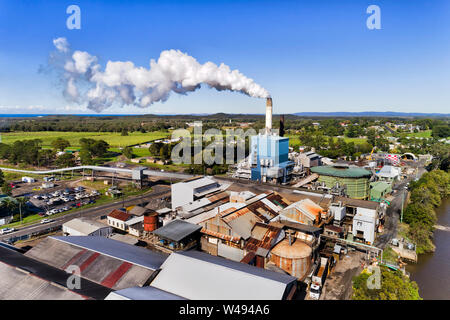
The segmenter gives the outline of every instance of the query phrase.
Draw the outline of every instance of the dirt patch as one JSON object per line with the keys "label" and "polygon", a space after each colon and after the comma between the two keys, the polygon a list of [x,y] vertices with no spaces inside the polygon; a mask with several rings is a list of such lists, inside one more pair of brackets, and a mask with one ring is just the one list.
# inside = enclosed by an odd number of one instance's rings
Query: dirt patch
{"label": "dirt patch", "polygon": [[362,270],[362,264],[364,261],[364,254],[356,251],[355,252],[351,252],[340,259],[326,280],[325,283],[320,300],[350,300],[352,293],[352,281],[353,277],[358,275]]}

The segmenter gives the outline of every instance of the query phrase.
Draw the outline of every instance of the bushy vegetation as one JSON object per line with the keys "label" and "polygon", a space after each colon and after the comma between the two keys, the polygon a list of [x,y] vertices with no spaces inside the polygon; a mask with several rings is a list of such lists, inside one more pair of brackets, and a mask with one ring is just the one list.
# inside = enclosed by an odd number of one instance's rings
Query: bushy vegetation
{"label": "bushy vegetation", "polygon": [[367,280],[372,274],[365,270],[359,275],[353,278],[353,294],[352,299],[355,300],[422,300],[419,295],[417,283],[404,276],[401,271],[394,271],[380,265],[381,277],[381,289],[369,289],[367,286]]}
{"label": "bushy vegetation", "polygon": [[433,236],[434,226],[437,219],[434,209],[440,205],[442,200],[448,196],[450,192],[450,173],[442,170],[434,170],[425,174],[417,181],[411,183],[410,188],[411,192],[410,201],[404,212],[404,222],[409,225],[408,238],[416,243],[417,254],[434,251]]}

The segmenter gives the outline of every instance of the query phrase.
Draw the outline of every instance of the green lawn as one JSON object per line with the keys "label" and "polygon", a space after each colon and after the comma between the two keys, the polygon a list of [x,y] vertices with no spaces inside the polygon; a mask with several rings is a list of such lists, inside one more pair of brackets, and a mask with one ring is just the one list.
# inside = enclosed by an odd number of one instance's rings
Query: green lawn
{"label": "green lawn", "polygon": [[[292,134],[288,134],[285,136],[290,138],[289,145],[292,146],[300,146],[302,145],[300,140],[298,137],[298,135]],[[367,141],[366,139],[362,138],[351,138],[345,137],[343,138],[346,143],[353,142],[356,144],[362,144]],[[335,137],[334,140],[336,141],[339,139]]]}
{"label": "green lawn", "polygon": [[431,138],[432,136],[432,130],[424,130],[426,131],[421,131],[417,133],[408,133],[404,135],[406,136],[412,137],[416,137]]}
{"label": "green lawn", "polygon": [[104,140],[113,147],[123,147],[162,138],[168,137],[170,133],[158,131],[145,133],[137,132],[133,132],[126,136],[121,136],[121,133],[99,132],[61,132],[44,131],[40,132],[23,132],[1,133],[1,143],[11,144],[18,140],[26,140],[40,138],[43,142],[43,146],[50,146],[52,142],[58,138],[63,138],[69,141],[72,147],[80,147],[79,140],[82,138],[90,138],[100,140]]}

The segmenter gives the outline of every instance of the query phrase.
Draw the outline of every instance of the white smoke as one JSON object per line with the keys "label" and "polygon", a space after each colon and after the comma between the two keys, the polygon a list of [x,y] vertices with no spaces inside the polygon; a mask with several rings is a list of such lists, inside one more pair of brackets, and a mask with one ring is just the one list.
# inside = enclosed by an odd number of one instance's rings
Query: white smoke
{"label": "white smoke", "polygon": [[79,103],[87,103],[87,107],[98,112],[115,104],[122,106],[127,105],[135,105],[141,107],[147,107],[155,102],[167,100],[171,92],[186,94],[200,88],[200,84],[206,84],[210,87],[219,90],[237,91],[256,98],[265,98],[270,97],[269,92],[249,78],[245,76],[237,70],[232,70],[223,63],[218,66],[210,61],[202,65],[194,58],[178,50],[168,50],[162,51],[157,61],[151,58],[149,69],[135,66],[132,62],[108,61],[103,72],[97,58],[89,53],[77,50],[72,53],[69,48],[69,44],[65,38],[58,38],[53,41],[59,55],[63,56],[63,79],[65,83],[64,96],[72,101]]}

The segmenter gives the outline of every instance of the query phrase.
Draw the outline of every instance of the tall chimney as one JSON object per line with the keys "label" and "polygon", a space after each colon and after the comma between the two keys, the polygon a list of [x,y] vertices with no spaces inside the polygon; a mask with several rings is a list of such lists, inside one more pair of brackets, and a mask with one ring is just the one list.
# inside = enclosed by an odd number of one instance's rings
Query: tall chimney
{"label": "tall chimney", "polygon": [[285,132],[284,127],[284,115],[280,115],[280,123],[279,136],[282,137],[283,137]]}
{"label": "tall chimney", "polygon": [[266,119],[265,117],[266,123],[266,132],[268,135],[271,131],[272,127],[272,98],[267,98],[266,101]]}

